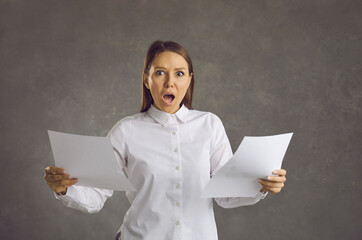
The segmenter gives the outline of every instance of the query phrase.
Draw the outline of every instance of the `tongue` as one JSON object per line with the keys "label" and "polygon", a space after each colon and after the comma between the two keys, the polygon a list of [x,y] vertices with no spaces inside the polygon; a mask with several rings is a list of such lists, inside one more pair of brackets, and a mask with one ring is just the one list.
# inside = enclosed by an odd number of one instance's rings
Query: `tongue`
{"label": "tongue", "polygon": [[171,103],[173,99],[173,96],[169,95],[165,95],[164,98],[167,103]]}

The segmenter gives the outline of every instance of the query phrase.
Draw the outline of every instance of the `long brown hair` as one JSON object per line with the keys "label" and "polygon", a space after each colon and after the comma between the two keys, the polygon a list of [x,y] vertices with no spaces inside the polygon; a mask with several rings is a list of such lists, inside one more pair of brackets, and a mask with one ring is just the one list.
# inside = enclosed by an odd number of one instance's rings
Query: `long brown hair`
{"label": "long brown hair", "polygon": [[190,84],[183,99],[180,104],[180,108],[184,104],[187,108],[192,109],[192,100],[194,85],[194,80],[193,67],[190,55],[187,52],[181,45],[173,41],[163,41],[157,40],[152,43],[149,48],[147,54],[145,58],[144,63],[142,78],[142,99],[141,108],[140,112],[144,112],[147,111],[153,102],[153,99],[150,90],[146,87],[144,82],[147,79],[152,62],[157,55],[158,54],[163,52],[168,51],[174,52],[180,55],[186,60],[188,64],[189,74],[193,73]]}

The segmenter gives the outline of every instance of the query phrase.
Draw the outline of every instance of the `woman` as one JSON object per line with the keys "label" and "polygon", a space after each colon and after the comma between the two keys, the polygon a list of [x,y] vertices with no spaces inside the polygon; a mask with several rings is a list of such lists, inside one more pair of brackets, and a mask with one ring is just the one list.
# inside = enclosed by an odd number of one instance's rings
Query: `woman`
{"label": "woman", "polygon": [[[200,193],[210,179],[233,155],[231,147],[221,120],[214,113],[192,110],[192,99],[194,84],[193,68],[190,56],[182,46],[175,42],[169,41],[155,41],[149,48],[144,65],[142,81],[142,104],[140,113],[123,118],[113,127],[109,133],[116,157],[126,170],[130,181],[138,190],[134,192],[126,192],[126,196],[131,204],[115,239],[138,239],[142,240],[155,239],[201,239],[214,240],[218,238],[214,216],[212,199],[200,198]],[[103,206],[106,199],[112,195],[114,191],[102,189],[78,186],[72,186],[78,181],[65,173],[63,169],[54,167],[47,167],[45,178],[47,183],[56,194],[56,198],[61,200],[66,206],[89,213],[98,212]],[[282,169],[276,169],[267,180],[259,180],[262,186],[260,192],[254,198],[215,198],[216,203],[225,208],[230,208],[254,204],[265,197],[267,192],[278,193],[284,185],[286,172]]]}

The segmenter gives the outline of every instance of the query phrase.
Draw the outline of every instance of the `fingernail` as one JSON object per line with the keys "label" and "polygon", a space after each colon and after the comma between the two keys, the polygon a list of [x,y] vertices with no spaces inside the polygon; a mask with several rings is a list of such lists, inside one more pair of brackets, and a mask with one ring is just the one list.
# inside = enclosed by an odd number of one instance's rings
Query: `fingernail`
{"label": "fingernail", "polygon": [[258,181],[258,182],[262,182],[260,178]]}
{"label": "fingernail", "polygon": [[277,174],[277,171],[274,171],[271,173],[276,174]]}
{"label": "fingernail", "polygon": [[272,177],[268,176],[267,178],[268,180],[272,180]]}

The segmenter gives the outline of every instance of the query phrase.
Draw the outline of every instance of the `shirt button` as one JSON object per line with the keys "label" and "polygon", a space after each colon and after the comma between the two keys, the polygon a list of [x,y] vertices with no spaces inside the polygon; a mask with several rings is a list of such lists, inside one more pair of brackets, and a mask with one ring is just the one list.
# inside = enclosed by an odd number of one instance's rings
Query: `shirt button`
{"label": "shirt button", "polygon": [[176,202],[176,206],[180,206],[180,203],[178,202]]}
{"label": "shirt button", "polygon": [[181,223],[178,221],[176,221],[175,224],[178,225]]}
{"label": "shirt button", "polygon": [[176,166],[176,170],[179,170],[181,168],[178,166]]}
{"label": "shirt button", "polygon": [[175,147],[174,152],[178,152],[178,149],[176,148]]}
{"label": "shirt button", "polygon": [[179,185],[178,183],[176,186],[177,189],[180,189],[181,187],[180,183]]}

